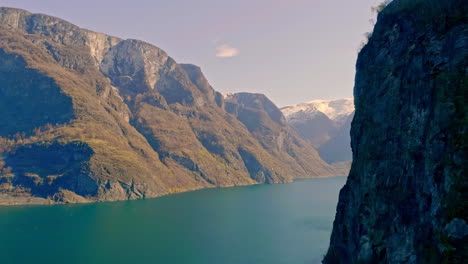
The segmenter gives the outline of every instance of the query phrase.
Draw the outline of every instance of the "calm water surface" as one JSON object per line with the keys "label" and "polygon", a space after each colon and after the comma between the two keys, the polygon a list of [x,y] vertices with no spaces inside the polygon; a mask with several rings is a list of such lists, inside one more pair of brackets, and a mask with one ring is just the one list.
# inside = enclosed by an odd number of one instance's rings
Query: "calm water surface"
{"label": "calm water surface", "polygon": [[286,264],[319,263],[327,248],[338,197],[339,190],[345,183],[346,177],[299,180],[291,184],[263,185],[203,190],[146,200],[74,205],[0,207],[0,254],[2,263],[56,263],[81,264],[104,263],[235,264]]}

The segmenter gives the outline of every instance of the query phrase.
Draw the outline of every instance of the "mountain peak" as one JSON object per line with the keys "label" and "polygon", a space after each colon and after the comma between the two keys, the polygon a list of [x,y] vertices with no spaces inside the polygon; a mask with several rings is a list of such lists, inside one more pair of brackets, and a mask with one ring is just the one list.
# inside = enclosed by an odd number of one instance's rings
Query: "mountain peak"
{"label": "mountain peak", "polygon": [[313,146],[317,148],[322,158],[328,162],[346,161],[351,159],[350,141],[349,132],[354,110],[354,103],[353,98],[344,98],[335,100],[326,100],[318,99],[295,105],[283,107],[281,109],[289,124],[292,125],[301,136],[309,141]]}
{"label": "mountain peak", "polygon": [[354,110],[354,103],[353,98],[342,98],[344,99],[330,100],[326,100],[318,99],[295,105],[288,106],[281,108],[282,111],[288,120],[293,119],[298,119],[299,115],[306,119],[309,116],[318,114],[319,113],[326,115],[330,119],[334,121],[339,121],[343,118],[349,116]]}
{"label": "mountain peak", "polygon": [[48,38],[58,43],[68,46],[84,46],[88,48],[91,55],[95,60],[97,65],[102,60],[104,55],[110,47],[114,46],[123,39],[81,28],[67,21],[56,17],[38,13],[34,13],[21,9],[5,7],[0,7],[0,25],[4,26],[13,30]]}

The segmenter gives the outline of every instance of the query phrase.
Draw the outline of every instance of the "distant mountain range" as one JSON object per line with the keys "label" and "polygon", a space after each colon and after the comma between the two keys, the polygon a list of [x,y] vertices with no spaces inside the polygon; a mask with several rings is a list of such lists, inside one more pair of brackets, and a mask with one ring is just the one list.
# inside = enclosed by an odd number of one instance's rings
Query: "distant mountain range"
{"label": "distant mountain range", "polygon": [[311,143],[314,147],[318,149],[320,156],[326,161],[330,163],[348,161],[352,159],[352,155],[350,143],[350,132],[351,122],[354,115],[354,105],[352,97],[338,100],[315,100],[295,105],[283,107],[281,110],[285,116],[289,124],[295,128],[300,135]]}
{"label": "distant mountain range", "polygon": [[161,49],[139,40],[123,39],[83,29],[58,18],[11,8],[0,8],[0,150],[0,204],[104,201],[147,198],[178,192],[210,187],[289,182],[296,178],[348,175],[348,167],[341,164],[331,165],[322,160],[315,149],[298,135],[288,123],[280,110],[264,95],[244,93],[230,95],[225,98],[213,89],[199,67],[189,64],[179,64]]}

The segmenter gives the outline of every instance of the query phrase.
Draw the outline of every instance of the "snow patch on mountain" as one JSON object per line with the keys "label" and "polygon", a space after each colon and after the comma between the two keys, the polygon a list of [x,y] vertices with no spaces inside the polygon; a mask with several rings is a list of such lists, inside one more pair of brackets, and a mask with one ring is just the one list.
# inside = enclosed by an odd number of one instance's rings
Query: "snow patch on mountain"
{"label": "snow patch on mountain", "polygon": [[281,108],[282,112],[289,122],[305,122],[323,114],[338,124],[344,122],[349,115],[354,111],[354,103],[353,98],[343,98],[345,99],[331,100],[314,100],[296,105],[288,106]]}

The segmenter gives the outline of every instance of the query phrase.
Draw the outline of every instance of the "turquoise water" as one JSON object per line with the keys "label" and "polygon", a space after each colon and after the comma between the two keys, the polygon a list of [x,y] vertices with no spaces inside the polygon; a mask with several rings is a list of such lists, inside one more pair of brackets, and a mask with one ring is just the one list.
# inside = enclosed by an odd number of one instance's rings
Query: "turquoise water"
{"label": "turquoise water", "polygon": [[339,190],[345,183],[346,177],[299,180],[291,184],[262,185],[215,189],[209,189],[146,200],[74,205],[0,207],[0,262],[5,264],[14,263],[66,263],[70,264],[115,263],[137,263],[212,264],[284,264],[319,263],[327,248],[338,197]]}

